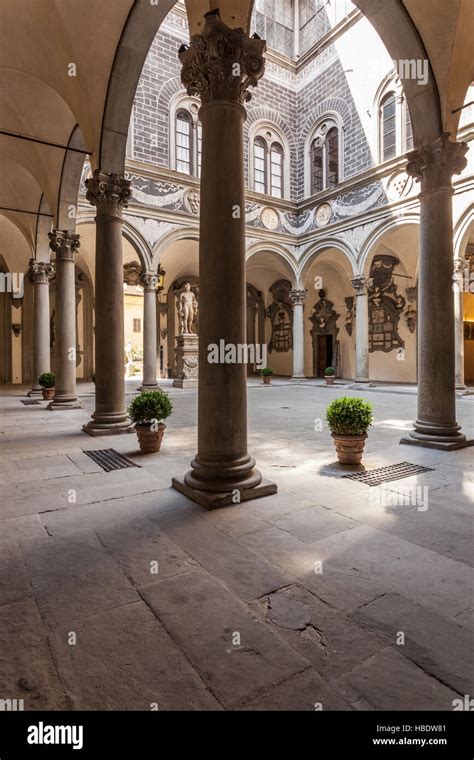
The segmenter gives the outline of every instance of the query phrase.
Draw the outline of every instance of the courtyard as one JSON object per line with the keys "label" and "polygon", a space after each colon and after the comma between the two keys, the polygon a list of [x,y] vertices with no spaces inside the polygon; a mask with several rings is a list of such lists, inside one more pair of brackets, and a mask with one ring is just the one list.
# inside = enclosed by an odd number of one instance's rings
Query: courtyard
{"label": "courtyard", "polygon": [[[27,388],[6,386],[0,400],[1,557],[0,626],[0,693],[24,701],[24,710],[450,710],[472,690],[473,630],[472,449],[449,452],[398,444],[416,416],[416,388],[383,384],[349,393],[341,380],[329,388],[316,381],[275,378],[270,386],[249,380],[249,448],[264,476],[278,485],[278,494],[208,512],[170,487],[171,476],[186,471],[197,447],[197,390],[172,389],[170,380],[160,382],[175,404],[160,453],[141,455],[134,434],[91,438],[80,431],[94,409],[94,385],[79,385],[82,409],[50,412],[43,400],[30,407],[22,404]],[[352,470],[339,465],[324,419],[327,403],[346,392],[373,402],[375,419],[367,441],[363,464],[368,469],[406,462],[431,468],[427,472],[374,487],[340,476]],[[139,466],[106,473],[83,451],[112,447]],[[457,417],[466,434],[473,434],[472,395],[457,398]],[[137,387],[131,380],[125,392],[128,405]]]}

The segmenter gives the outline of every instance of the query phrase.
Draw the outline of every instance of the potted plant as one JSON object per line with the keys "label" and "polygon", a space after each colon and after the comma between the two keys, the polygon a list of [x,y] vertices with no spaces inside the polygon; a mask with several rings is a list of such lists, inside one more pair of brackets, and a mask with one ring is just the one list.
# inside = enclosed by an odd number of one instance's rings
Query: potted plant
{"label": "potted plant", "polygon": [[326,409],[326,419],[334,440],[338,458],[341,463],[355,465],[360,464],[368,430],[373,421],[372,404],[356,397],[342,397],[334,400]]}
{"label": "potted plant", "polygon": [[334,383],[335,379],[335,369],[332,367],[326,367],[324,376],[326,384],[332,385]]}
{"label": "potted plant", "polygon": [[135,427],[139,442],[140,448],[143,453],[150,453],[159,451],[166,426],[163,421],[173,412],[173,406],[168,394],[159,390],[154,391],[144,391],[138,394],[133,400],[128,410],[131,420],[135,423]]}
{"label": "potted plant", "polygon": [[41,374],[38,380],[39,384],[42,388],[42,394],[44,400],[49,400],[53,399],[55,392],[55,377],[54,373],[50,372],[46,372]]}
{"label": "potted plant", "polygon": [[271,379],[273,375],[273,371],[270,367],[265,367],[260,370],[260,374],[262,378],[264,384],[269,384],[271,383]]}

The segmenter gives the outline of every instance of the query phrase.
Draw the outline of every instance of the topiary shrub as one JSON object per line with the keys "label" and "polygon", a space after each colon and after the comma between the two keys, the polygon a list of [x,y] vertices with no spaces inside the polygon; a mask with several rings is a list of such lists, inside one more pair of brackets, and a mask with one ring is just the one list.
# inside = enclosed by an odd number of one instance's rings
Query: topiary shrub
{"label": "topiary shrub", "polygon": [[142,425],[149,425],[155,422],[161,422],[171,415],[173,408],[172,403],[167,393],[159,390],[154,391],[144,391],[138,394],[133,400],[128,410],[130,417],[135,424]]}
{"label": "topiary shrub", "polygon": [[366,434],[373,421],[372,404],[356,397],[341,397],[331,402],[326,410],[326,419],[331,432],[335,435],[359,436]]}
{"label": "topiary shrub", "polygon": [[260,375],[264,377],[267,376],[271,376],[273,375],[273,371],[271,368],[267,367],[260,369]]}
{"label": "topiary shrub", "polygon": [[334,376],[335,374],[335,369],[332,367],[327,367],[325,370],[325,376]]}
{"label": "topiary shrub", "polygon": [[55,374],[51,372],[46,372],[41,374],[38,380],[40,386],[46,389],[50,389],[55,387]]}

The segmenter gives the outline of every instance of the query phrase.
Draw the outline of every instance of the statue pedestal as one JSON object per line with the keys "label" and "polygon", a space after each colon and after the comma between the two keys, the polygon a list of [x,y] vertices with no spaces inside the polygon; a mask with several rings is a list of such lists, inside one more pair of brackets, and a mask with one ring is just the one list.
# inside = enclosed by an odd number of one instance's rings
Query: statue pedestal
{"label": "statue pedestal", "polygon": [[196,388],[198,385],[198,335],[186,333],[176,337],[175,360],[176,372],[177,376],[174,380],[173,387],[182,388]]}

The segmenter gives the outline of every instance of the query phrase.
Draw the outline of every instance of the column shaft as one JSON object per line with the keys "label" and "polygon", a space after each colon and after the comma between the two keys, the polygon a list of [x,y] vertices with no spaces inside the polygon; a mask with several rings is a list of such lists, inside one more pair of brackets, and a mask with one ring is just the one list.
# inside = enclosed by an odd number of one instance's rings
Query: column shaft
{"label": "column shaft", "polygon": [[368,307],[368,299],[367,288],[370,283],[368,279],[362,276],[352,279],[352,284],[356,292],[356,328],[355,333],[356,363],[355,382],[365,383],[369,383],[369,359],[368,322],[369,318]]}
{"label": "column shaft", "polygon": [[143,335],[143,373],[142,390],[158,389],[157,376],[157,318],[156,291],[157,279],[156,275],[150,274],[146,274],[142,276],[142,283],[144,287]]}
{"label": "column shaft", "polygon": [[50,322],[49,299],[49,282],[53,267],[47,262],[35,261],[33,258],[30,262],[30,274],[34,287],[34,311],[33,334],[33,377],[32,388],[27,396],[41,395],[41,387],[38,382],[38,378],[42,373],[50,371]]}
{"label": "column shaft", "polygon": [[200,286],[198,419],[198,452],[185,479],[173,478],[173,486],[208,509],[277,492],[274,484],[264,483],[247,448],[247,409],[246,364],[238,361],[211,363],[207,360],[210,346],[229,345],[235,348],[246,343],[245,228],[245,212],[243,146],[243,124],[246,114],[242,102],[248,98],[247,87],[256,84],[263,72],[263,41],[248,37],[242,29],[231,29],[221,22],[217,10],[206,14],[202,35],[193,37],[190,48],[181,48],[182,79],[190,94],[199,94],[203,103],[200,113],[202,128],[202,154],[199,270]]}
{"label": "column shaft", "polygon": [[56,280],[55,309],[56,313],[55,328],[55,369],[56,381],[55,394],[52,402],[47,407],[51,410],[72,409],[81,408],[76,389],[76,305],[75,282],[75,255],[79,247],[79,235],[68,231],[55,230],[49,234],[51,248],[56,254]]}
{"label": "column shaft", "polygon": [[96,398],[95,409],[90,422],[82,429],[92,435],[110,435],[131,431],[132,427],[125,408],[124,347],[124,311],[122,233],[122,208],[126,206],[131,193],[129,181],[117,175],[110,175],[95,169],[92,178],[87,180],[87,199],[97,207],[96,224],[95,329],[95,378]]}
{"label": "column shaft", "polygon": [[292,378],[305,378],[304,357],[304,302],[306,297],[307,291],[303,289],[294,289],[290,291],[289,297],[293,305],[293,369]]}
{"label": "column shaft", "polygon": [[453,289],[454,295],[455,344],[455,389],[462,390],[466,389],[464,373],[464,326],[463,322],[464,312],[463,298],[464,276],[466,265],[465,259],[454,259]]}

